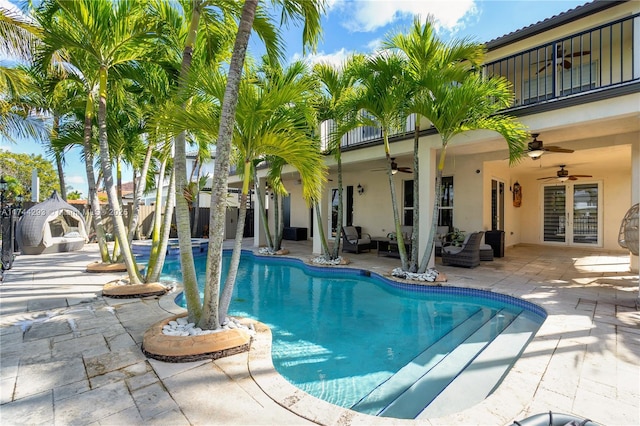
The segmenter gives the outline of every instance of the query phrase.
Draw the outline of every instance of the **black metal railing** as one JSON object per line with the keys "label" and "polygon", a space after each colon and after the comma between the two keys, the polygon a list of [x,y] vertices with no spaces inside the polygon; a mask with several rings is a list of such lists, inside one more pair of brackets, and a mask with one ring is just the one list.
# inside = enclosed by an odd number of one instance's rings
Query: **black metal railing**
{"label": "black metal railing", "polygon": [[[635,15],[592,28],[484,65],[483,72],[486,77],[501,76],[509,80],[512,84],[514,92],[514,105],[508,109],[526,107],[574,95],[587,93],[640,81],[640,61],[634,58],[639,56],[640,47],[637,41],[640,37],[640,13]],[[380,127],[367,126],[356,129],[341,137],[342,148],[361,146],[381,142],[382,134]],[[322,123],[321,130],[323,150],[327,150],[331,133],[336,127],[331,119]],[[407,121],[405,128],[394,131],[390,136],[395,137],[411,134],[415,128],[416,115],[411,115]]]}
{"label": "black metal railing", "polygon": [[638,55],[637,30],[634,25],[640,15],[634,15],[557,40],[485,65],[484,72],[486,76],[503,76],[512,83],[515,96],[514,107],[529,105],[640,80],[640,71],[633,57]]}
{"label": "black metal railing", "polygon": [[[382,140],[382,131],[381,127],[373,126],[363,126],[351,131],[343,136],[340,142],[342,148],[364,145],[374,142]],[[336,129],[335,123],[331,120],[327,120],[321,124],[321,146],[323,151],[329,150],[329,142],[332,134]],[[406,120],[404,128],[399,129],[395,129],[389,132],[389,137],[392,138],[411,133],[415,130],[416,114],[411,114]]]}

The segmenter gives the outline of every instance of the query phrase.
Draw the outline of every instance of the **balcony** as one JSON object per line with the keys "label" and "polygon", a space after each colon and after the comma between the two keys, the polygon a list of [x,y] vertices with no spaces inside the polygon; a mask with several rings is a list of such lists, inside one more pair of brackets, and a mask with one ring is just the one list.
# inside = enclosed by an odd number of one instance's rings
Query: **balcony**
{"label": "balcony", "polygon": [[[514,92],[514,105],[506,110],[516,115],[536,112],[546,109],[555,109],[589,101],[639,91],[636,83],[640,83],[640,13],[635,15],[578,33],[484,65],[482,71],[486,77],[501,76],[511,81]],[[381,128],[368,126],[358,128],[341,138],[342,150],[354,149],[382,142]],[[407,120],[405,127],[390,134],[390,140],[406,139],[415,129],[415,115],[411,115]],[[321,130],[323,149],[327,148],[331,131],[335,128],[333,120],[322,122]],[[433,129],[425,128],[421,133],[433,133]]]}
{"label": "balcony", "polygon": [[[514,91],[514,110],[591,92],[601,92],[605,89],[624,86],[640,80],[640,64],[637,58],[640,15],[635,15],[605,25],[587,30],[484,65],[483,70],[485,77],[502,76],[512,83]],[[634,64],[634,51],[636,59]]]}

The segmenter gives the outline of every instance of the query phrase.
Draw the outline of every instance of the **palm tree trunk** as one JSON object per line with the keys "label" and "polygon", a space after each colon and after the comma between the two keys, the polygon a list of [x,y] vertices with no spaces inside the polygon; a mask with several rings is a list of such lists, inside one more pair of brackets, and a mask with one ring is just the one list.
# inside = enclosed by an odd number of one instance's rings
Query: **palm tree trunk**
{"label": "palm tree trunk", "polygon": [[319,203],[315,202],[316,219],[318,224],[318,228],[319,236],[323,250],[323,255],[328,257],[329,253],[329,249],[327,240],[323,225],[323,220]]}
{"label": "palm tree trunk", "polygon": [[280,231],[280,227],[281,215],[280,213],[281,207],[280,203],[281,197],[279,193],[274,193],[273,205],[274,215],[274,233],[275,237],[273,249],[276,251],[281,249],[281,240],[279,239]]}
{"label": "palm tree trunk", "polygon": [[416,116],[416,122],[414,132],[414,162],[413,166],[414,170],[413,179],[413,219],[412,224],[411,247],[412,246],[409,263],[409,271],[416,272],[418,268],[419,244],[420,219],[419,200],[419,158],[418,154],[419,144],[419,133],[420,131],[419,116]]}
{"label": "palm tree trunk", "polygon": [[229,174],[229,161],[239,89],[246,52],[259,0],[246,0],[244,4],[229,68],[222,109],[216,154],[215,168],[216,172],[213,179],[210,215],[210,239],[207,262],[206,284],[204,298],[204,310],[199,326],[205,329],[219,329],[218,300],[220,292],[220,285],[222,250],[226,205],[227,181]]}
{"label": "palm tree trunk", "polygon": [[446,145],[444,142],[443,144],[436,172],[436,184],[435,199],[431,227],[428,240],[427,245],[423,254],[418,273],[423,273],[426,271],[433,252],[433,249],[437,227],[441,200],[442,184],[441,184],[446,152]]}
{"label": "palm tree trunk", "polygon": [[[167,192],[167,198],[164,205],[164,220],[161,226],[161,230],[157,244],[158,248],[154,264],[149,267],[150,270],[147,276],[147,282],[155,282],[159,281],[160,275],[164,266],[171,227],[172,215],[174,208],[176,194],[175,189],[175,168],[172,168],[170,172],[169,185]],[[161,185],[159,199],[156,205],[161,205],[162,193],[162,187]]]}
{"label": "palm tree trunk", "polygon": [[392,162],[390,152],[388,137],[388,132],[386,128],[383,128],[382,130],[385,149],[385,153],[387,161],[387,172],[390,186],[391,198],[397,242],[401,263],[402,270],[408,270],[406,248],[401,230],[401,226],[396,194],[395,182],[393,178],[392,169]]}
{"label": "palm tree trunk", "polygon": [[[196,157],[196,164],[194,165],[194,169],[198,169],[196,176],[197,177],[195,181],[196,183],[195,188],[194,199],[192,202],[194,210],[194,216],[192,226],[191,237],[197,237],[197,231],[199,219],[200,206],[199,205],[200,183],[200,172],[201,168],[199,163]],[[192,172],[192,176],[190,180],[193,181],[193,170]]]}
{"label": "palm tree trunk", "polygon": [[[187,183],[185,135],[184,130],[174,139],[174,146],[175,191],[176,207],[175,205],[176,222],[180,251],[180,256],[183,284],[189,319],[190,322],[201,322],[202,308],[199,293],[191,243],[191,232],[189,210],[187,201],[184,196]],[[191,66],[192,58],[200,16],[200,10],[198,5],[194,5],[182,59],[179,84],[181,93],[186,86],[187,77]]]}
{"label": "palm tree trunk", "polygon": [[109,155],[106,116],[107,118],[107,69],[104,67],[100,67],[100,90],[98,118],[101,167],[103,170],[104,180],[110,207],[112,211],[112,217],[116,238],[120,241],[123,259],[128,271],[130,284],[141,284],[141,281],[136,263],[129,246],[125,245],[127,240],[127,235],[125,227],[113,182],[113,172]]}
{"label": "palm tree trunk", "polygon": [[136,234],[137,234],[139,218],[140,201],[146,189],[146,178],[149,168],[155,144],[149,142],[143,165],[137,180],[134,180],[135,186],[132,209],[129,224],[128,240],[130,244]]}
{"label": "palm tree trunk", "polygon": [[273,249],[274,245],[271,234],[268,222],[268,218],[266,213],[266,209],[264,201],[265,200],[265,196],[259,184],[257,173],[254,167],[254,183],[258,205],[259,212],[264,230],[268,248]]}
{"label": "palm tree trunk", "polygon": [[98,244],[102,262],[107,264],[110,260],[110,257],[106,241],[99,199],[97,195],[95,175],[93,165],[93,150],[91,145],[92,125],[94,107],[93,102],[93,97],[88,94],[85,112],[83,142],[83,146],[85,161],[85,167],[88,185],[88,197],[92,214],[93,222],[96,234],[96,239]]}
{"label": "palm tree trunk", "polygon": [[[151,249],[148,262],[147,271],[147,281],[150,282],[149,278],[152,273],[150,272],[154,267],[157,262],[160,243],[160,237],[162,224],[161,220],[162,216],[161,212],[165,209],[166,205],[163,205],[162,201],[163,185],[167,162],[167,158],[164,158],[160,165],[156,187],[154,217],[153,225],[151,233]],[[166,196],[170,196],[168,192]],[[168,203],[167,199],[164,203]]]}
{"label": "palm tree trunk", "polygon": [[[62,155],[58,150],[54,150],[54,152],[57,170],[60,188],[60,195],[63,200],[67,201],[67,197],[66,186],[63,167]],[[53,122],[51,134],[52,139],[57,138],[59,130],[59,116],[55,113],[53,117]]]}
{"label": "palm tree trunk", "polygon": [[330,259],[337,259],[339,256],[339,252],[342,234],[343,220],[343,192],[342,169],[342,165],[340,151],[340,147],[338,147],[337,156],[337,163],[338,185],[338,207],[336,229],[336,235],[334,240],[333,251]]}
{"label": "palm tree trunk", "polygon": [[219,322],[224,323],[227,315],[237,275],[240,260],[245,221],[246,217],[248,192],[250,173],[250,163],[245,163],[244,179],[240,202],[238,219],[233,251],[224,287],[220,298],[219,313]]}

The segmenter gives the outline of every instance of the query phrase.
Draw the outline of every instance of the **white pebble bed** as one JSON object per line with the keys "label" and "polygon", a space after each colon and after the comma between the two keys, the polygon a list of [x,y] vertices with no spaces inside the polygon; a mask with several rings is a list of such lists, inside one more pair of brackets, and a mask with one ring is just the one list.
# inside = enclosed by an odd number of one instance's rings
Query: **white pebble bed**
{"label": "white pebble bed", "polygon": [[173,320],[163,327],[163,334],[173,336],[195,336],[212,334],[231,329],[242,329],[246,331],[251,335],[255,335],[255,329],[252,323],[248,326],[244,325],[234,318],[229,318],[223,323],[221,328],[216,330],[204,330],[195,326],[195,324],[188,322],[187,317],[181,317]]}
{"label": "white pebble bed", "polygon": [[328,259],[323,256],[319,256],[311,259],[311,263],[321,265],[341,265],[342,260],[343,260],[341,256],[339,256],[335,259]]}
{"label": "white pebble bed", "polygon": [[405,271],[398,267],[392,270],[392,276],[405,279],[426,282],[434,282],[438,276],[439,272],[432,268],[428,269],[425,273],[422,274],[409,272]]}

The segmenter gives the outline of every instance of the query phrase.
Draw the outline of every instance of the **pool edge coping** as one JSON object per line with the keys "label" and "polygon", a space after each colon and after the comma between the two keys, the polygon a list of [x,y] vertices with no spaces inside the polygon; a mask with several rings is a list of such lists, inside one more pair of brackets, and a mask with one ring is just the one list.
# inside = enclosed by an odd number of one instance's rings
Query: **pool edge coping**
{"label": "pool edge coping", "polygon": [[[540,332],[551,317],[545,308],[539,305],[511,294],[507,294],[484,288],[468,287],[413,283],[402,280],[391,279],[376,272],[367,269],[332,265],[313,265],[298,257],[283,255],[275,256],[256,253],[252,250],[242,249],[243,253],[267,259],[285,259],[299,262],[306,267],[321,269],[329,268],[356,272],[365,271],[385,282],[416,286],[467,289],[488,294],[500,295],[519,300],[531,305],[545,313],[542,324],[495,391],[481,402],[459,412],[445,416],[431,418],[402,419],[369,415],[335,405],[307,393],[290,383],[278,373],[273,364],[271,355],[272,335],[269,327],[255,320],[257,334],[252,340],[248,354],[247,367],[251,378],[265,395],[280,406],[298,416],[313,422],[326,425],[334,424],[409,425],[418,422],[431,425],[446,425],[473,422],[491,424],[510,424],[521,416],[534,394],[544,371],[533,371],[529,368],[523,368],[525,361],[534,351],[534,342],[547,341]],[[158,304],[169,313],[183,313],[187,311],[175,303],[176,296],[182,291],[182,283],[177,283],[173,290],[161,297]],[[547,362],[538,362],[545,367]],[[551,359],[550,353],[544,359]]]}

